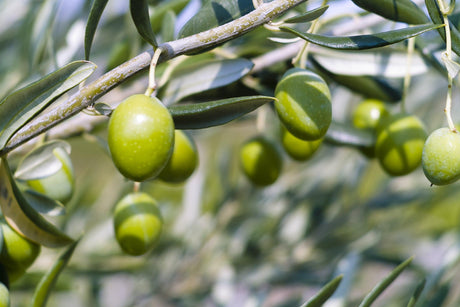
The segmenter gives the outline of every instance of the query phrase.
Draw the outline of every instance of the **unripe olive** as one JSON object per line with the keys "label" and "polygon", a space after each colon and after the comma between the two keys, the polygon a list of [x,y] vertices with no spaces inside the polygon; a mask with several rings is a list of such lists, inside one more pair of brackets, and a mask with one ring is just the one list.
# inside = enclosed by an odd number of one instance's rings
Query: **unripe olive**
{"label": "unripe olive", "polygon": [[163,222],[161,213],[154,199],[146,193],[137,192],[129,194],[124,197],[116,204],[114,212],[114,228],[117,241],[124,252],[131,255],[142,255],[152,248],[158,240],[162,230]]}
{"label": "unripe olive", "polygon": [[135,181],[142,181],[157,176],[164,167],[171,156],[174,142],[174,125],[173,120],[168,110],[157,98],[148,96],[141,94],[137,94],[129,97],[125,100],[115,109],[110,118],[108,130],[108,144],[114,163],[120,172],[126,177]]}
{"label": "unripe olive", "polygon": [[423,148],[425,140],[427,136],[424,125],[417,117],[406,114],[399,114],[386,117],[381,121],[377,128],[377,137],[375,150],[376,156],[380,164],[387,173],[393,176],[398,176],[405,175],[411,172],[419,166],[421,162]]}
{"label": "unripe olive", "polygon": [[282,144],[284,149],[289,156],[293,159],[297,161],[305,161],[312,157],[312,156],[317,150],[322,143],[323,139],[322,138],[318,140],[310,141],[300,139],[291,134],[290,132],[283,128],[282,131]]}
{"label": "unripe olive", "polygon": [[245,174],[250,181],[259,186],[266,186],[275,182],[279,176],[282,168],[282,157],[274,144],[262,136],[257,136],[245,142],[240,150],[240,164],[244,174]]}
{"label": "unripe olive", "polygon": [[439,128],[430,134],[424,145],[422,157],[422,165],[424,173],[430,182],[436,185],[444,185],[452,183],[456,181],[460,178],[460,134],[457,132],[453,132],[448,128]]}
{"label": "unripe olive", "polygon": [[353,113],[353,124],[356,128],[361,129],[366,129],[375,130],[380,120],[385,117],[389,115],[389,113],[385,105],[382,101],[375,99],[366,99],[359,104],[355,109]]}
{"label": "unripe olive", "polygon": [[20,235],[6,224],[5,222],[0,222],[3,236],[3,243],[2,250],[0,254],[0,261],[6,269],[10,282],[13,282],[23,275],[28,267],[33,263],[39,254],[41,249],[40,245],[30,241]]}
{"label": "unripe olive", "polygon": [[68,202],[73,194],[75,181],[74,176],[74,171],[71,159],[67,152],[62,148],[58,147],[54,149],[53,153],[59,160],[62,164],[62,167],[55,173],[47,177],[33,180],[27,181],[27,185],[36,191],[46,195],[49,197],[62,203]]}
{"label": "unripe olive", "polygon": [[322,138],[326,133],[331,123],[332,117],[332,112],[331,97],[328,86],[322,78],[313,72],[304,69],[296,68],[291,68],[282,77],[275,89],[275,96],[277,99],[275,106],[280,119],[289,132],[299,138],[306,140],[316,140]]}
{"label": "unripe olive", "polygon": [[159,175],[158,178],[166,182],[175,183],[179,183],[184,181],[189,178],[196,168],[198,164],[198,153],[192,138],[184,132],[180,130],[176,130],[175,132],[174,149],[171,157],[164,168]]}
{"label": "unripe olive", "polygon": [[9,307],[10,305],[10,296],[8,288],[2,283],[0,283],[0,307]]}

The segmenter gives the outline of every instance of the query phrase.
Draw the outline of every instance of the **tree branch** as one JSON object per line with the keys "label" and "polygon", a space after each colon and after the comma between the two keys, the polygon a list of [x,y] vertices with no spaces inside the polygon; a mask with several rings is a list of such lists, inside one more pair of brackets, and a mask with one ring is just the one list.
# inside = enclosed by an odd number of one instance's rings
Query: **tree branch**
{"label": "tree branch", "polygon": [[[151,59],[153,54],[153,50],[141,54],[108,72],[90,84],[87,85],[69,98],[67,102],[57,106],[45,114],[41,115],[20,129],[0,152],[0,155],[4,155],[20,145],[53,127],[91,105],[99,98],[131,76],[149,67]],[[308,0],[275,0],[271,2],[263,4],[248,14],[221,26],[184,38],[174,41],[164,43],[158,46],[164,50],[159,60],[159,64],[183,54],[198,52],[213,47],[242,35],[271,20],[299,4]]]}

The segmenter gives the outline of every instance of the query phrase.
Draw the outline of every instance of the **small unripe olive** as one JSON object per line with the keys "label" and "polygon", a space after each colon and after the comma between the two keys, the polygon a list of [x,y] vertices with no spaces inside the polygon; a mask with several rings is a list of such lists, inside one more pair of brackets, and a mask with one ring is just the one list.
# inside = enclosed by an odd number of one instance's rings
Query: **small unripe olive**
{"label": "small unripe olive", "polygon": [[143,181],[156,176],[159,174],[171,156],[174,142],[174,125],[172,117],[166,107],[156,98],[140,94],[131,96],[125,100],[115,109],[110,118],[108,130],[108,143],[112,158],[119,171],[126,177],[135,181]]}
{"label": "small unripe olive", "polygon": [[10,305],[10,296],[8,288],[2,283],[0,283],[0,307],[9,307]]}
{"label": "small unripe olive", "polygon": [[375,130],[380,120],[384,117],[390,115],[385,105],[382,101],[374,99],[366,99],[359,104],[355,109],[353,113],[353,124],[356,128],[361,129],[366,129]]}
{"label": "small unripe olive", "polygon": [[275,89],[275,97],[278,99],[275,102],[275,107],[281,121],[290,133],[299,138],[306,140],[316,140],[322,138],[326,133],[331,123],[332,117],[332,112],[331,97],[328,86],[322,78],[313,72],[304,69],[296,68],[291,68],[282,77]]}
{"label": "small unripe olive", "polygon": [[452,132],[449,128],[439,128],[430,134],[424,145],[422,157],[422,165],[424,173],[430,182],[436,185],[444,185],[452,183],[456,181],[460,178],[460,134],[456,132]]}
{"label": "small unripe olive", "polygon": [[163,224],[161,213],[154,199],[146,193],[137,192],[129,194],[124,197],[116,204],[114,212],[114,227],[116,239],[122,250],[128,254],[137,256],[145,253],[154,247],[160,236]]}
{"label": "small unripe olive", "polygon": [[189,178],[196,168],[198,164],[198,153],[192,138],[184,132],[180,130],[176,130],[175,133],[174,149],[171,157],[164,168],[159,175],[158,178],[166,182],[175,183],[179,183],[184,181]]}
{"label": "small unripe olive", "polygon": [[380,122],[377,128],[377,137],[375,151],[377,159],[384,170],[389,174],[393,176],[401,176],[410,173],[420,165],[424,143],[427,136],[424,125],[417,117],[406,114],[398,114],[386,117]]}
{"label": "small unripe olive", "polygon": [[73,194],[75,181],[74,176],[74,172],[72,162],[69,155],[63,148],[58,147],[54,149],[53,153],[59,160],[62,164],[62,167],[55,173],[47,177],[27,181],[27,185],[36,191],[46,195],[49,197],[62,203],[68,202]]}
{"label": "small unripe olive", "polygon": [[259,186],[266,186],[275,182],[279,176],[282,168],[282,159],[280,154],[276,147],[273,143],[262,136],[258,136],[245,142],[240,150],[240,164],[243,172],[250,181]]}
{"label": "small unripe olive", "polygon": [[33,263],[40,253],[41,247],[37,244],[28,240],[20,235],[4,222],[0,222],[3,236],[3,243],[2,250],[0,254],[0,261],[6,269],[10,282],[13,282],[23,275],[29,266]]}
{"label": "small unripe olive", "polygon": [[293,159],[297,161],[305,161],[312,157],[322,143],[323,139],[322,138],[318,140],[310,141],[300,139],[291,134],[290,132],[283,128],[282,131],[282,144],[284,149],[289,156]]}

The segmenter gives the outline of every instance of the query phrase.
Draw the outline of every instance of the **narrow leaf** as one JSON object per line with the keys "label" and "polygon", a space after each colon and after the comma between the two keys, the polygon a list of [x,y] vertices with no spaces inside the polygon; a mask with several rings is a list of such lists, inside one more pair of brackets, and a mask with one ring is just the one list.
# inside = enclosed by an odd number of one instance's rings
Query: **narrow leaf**
{"label": "narrow leaf", "polygon": [[59,202],[53,199],[52,199],[45,195],[30,189],[26,189],[22,191],[22,192],[25,199],[29,204],[31,208],[32,208],[38,213],[42,215],[44,214],[50,216],[56,216],[60,215],[65,214],[65,207]]}
{"label": "narrow leaf", "polygon": [[165,42],[174,40],[175,34],[176,15],[175,14],[172,10],[168,10],[165,14],[162,21],[161,36],[163,41]]}
{"label": "narrow leaf", "polygon": [[94,104],[94,106],[95,110],[101,115],[106,116],[110,116],[113,110],[111,106],[105,103],[101,102]]}
{"label": "narrow leaf", "polygon": [[241,97],[201,103],[178,105],[173,105],[168,108],[173,117],[176,129],[200,129],[224,124],[256,109],[264,104],[276,100],[272,97],[262,96],[247,96],[245,97]]}
{"label": "narrow leaf", "polygon": [[378,284],[374,287],[374,288],[364,299],[359,306],[360,307],[369,307],[386,288],[399,276],[402,272],[412,261],[412,257],[402,263],[397,267],[385,278]]}
{"label": "narrow leaf", "polygon": [[285,23],[303,23],[312,21],[322,16],[329,7],[330,6],[326,5],[304,13],[304,14],[289,18],[283,21]]}
{"label": "narrow leaf", "polygon": [[428,22],[428,18],[420,8],[416,4],[409,0],[381,0],[377,1],[361,0],[352,0],[355,4],[363,9],[374,13],[391,20],[411,24],[424,24]]}
{"label": "narrow leaf", "polygon": [[450,78],[454,79],[458,74],[460,70],[460,64],[459,64],[451,59],[445,54],[447,53],[443,53],[441,57],[441,59],[444,63],[446,67],[448,73],[450,77]]}
{"label": "narrow leaf", "polygon": [[227,85],[238,80],[247,74],[253,68],[253,63],[246,59],[241,58],[237,59],[213,60],[200,61],[180,69],[175,70],[171,75],[167,84],[161,90],[158,95],[166,105],[170,104],[190,95]]}
{"label": "narrow leaf", "polygon": [[44,307],[53,288],[56,283],[58,278],[60,274],[65,268],[69,261],[79,241],[77,240],[68,247],[60,256],[51,268],[42,278],[40,282],[35,290],[31,306],[34,307]]}
{"label": "narrow leaf", "polygon": [[108,1],[109,0],[94,0],[91,8],[86,27],[85,34],[85,60],[89,60],[90,53],[92,44],[97,27],[99,21]]}
{"label": "narrow leaf", "polygon": [[[425,0],[425,2],[429,15],[432,20],[434,24],[443,25],[437,29],[440,35],[445,42],[446,40],[446,36],[445,32],[443,16],[440,10],[436,0]],[[458,29],[450,22],[449,24],[450,26],[451,38],[452,50],[458,55],[460,55],[460,33]]]}
{"label": "narrow leaf", "polygon": [[440,25],[420,25],[412,27],[396,30],[369,35],[359,35],[343,37],[326,36],[322,35],[307,33],[301,33],[293,29],[286,27],[280,27],[280,30],[291,33],[311,43],[324,47],[341,50],[363,50],[381,47],[396,43],[421,34],[428,31],[441,27]]}
{"label": "narrow leaf", "polygon": [[320,291],[320,292],[303,304],[301,307],[321,307],[334,293],[340,284],[342,280],[343,276],[341,275],[335,278],[324,286]]}
{"label": "narrow leaf", "polygon": [[32,119],[43,109],[63,94],[74,87],[79,84],[92,74],[96,67],[94,63],[83,61],[77,61],[69,64],[60,69],[29,85],[12,93],[0,102],[0,148],[3,148],[8,141],[15,132]]}
{"label": "narrow leaf", "polygon": [[426,279],[423,279],[419,284],[415,290],[414,293],[408,303],[407,307],[414,307],[420,297],[421,294],[424,288],[426,283]]}
{"label": "narrow leaf", "polygon": [[22,159],[19,163],[16,171],[14,177],[21,180],[32,180],[39,179],[50,176],[60,170],[62,166],[62,162],[53,154],[54,148],[61,148],[70,154],[71,147],[67,142],[59,140],[54,140],[46,143],[34,149],[25,156]]}
{"label": "narrow leaf", "polygon": [[32,28],[30,41],[29,46],[31,49],[31,53],[33,56],[32,60],[32,64],[35,65],[39,62],[45,51],[48,46],[47,45],[51,38],[51,26],[56,16],[56,12],[58,7],[58,4],[56,0],[47,0],[42,3],[39,10],[35,14],[35,19]]}
{"label": "narrow leaf", "polygon": [[167,11],[173,11],[177,16],[184,7],[188,4],[189,0],[170,0],[168,1],[163,1],[155,5],[155,9],[150,17],[150,21],[152,25],[153,32],[156,33],[161,30],[163,19]]}
{"label": "narrow leaf", "polygon": [[41,216],[38,212],[33,209],[22,194],[13,178],[6,159],[2,157],[0,168],[0,204],[1,210],[8,224],[20,234],[32,241],[47,247],[61,247],[73,242],[73,240]]}
{"label": "narrow leaf", "polygon": [[148,1],[146,0],[130,0],[130,8],[131,16],[138,32],[141,36],[144,39],[151,45],[154,47],[157,47],[157,43],[156,41],[154,31],[153,33],[151,22],[150,24]]}
{"label": "narrow leaf", "polygon": [[375,142],[374,136],[370,131],[358,129],[348,125],[342,124],[336,122],[332,122],[329,128],[325,137],[325,140],[330,143],[336,145],[358,147],[368,148],[373,146]]}

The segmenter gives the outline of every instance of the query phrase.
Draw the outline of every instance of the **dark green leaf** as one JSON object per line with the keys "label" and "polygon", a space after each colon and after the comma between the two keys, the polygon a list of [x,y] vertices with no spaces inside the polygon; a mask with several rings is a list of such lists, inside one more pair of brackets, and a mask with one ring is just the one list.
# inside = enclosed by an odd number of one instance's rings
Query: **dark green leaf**
{"label": "dark green leaf", "polygon": [[318,294],[317,294],[302,305],[301,307],[321,307],[333,294],[339,285],[342,280],[343,276],[341,275],[335,278],[323,287]]}
{"label": "dark green leaf", "polygon": [[200,129],[224,124],[256,109],[264,104],[276,100],[272,97],[262,96],[247,96],[245,97],[241,97],[201,103],[178,105],[173,105],[168,108],[173,117],[176,129]]}
{"label": "dark green leaf", "polygon": [[168,82],[160,91],[158,94],[163,103],[167,105],[178,101],[185,97],[211,89],[220,87],[231,83],[238,80],[247,74],[253,66],[252,62],[242,57],[237,59],[211,60],[199,61],[185,67],[175,70],[171,75]]}
{"label": "dark green leaf", "polygon": [[230,0],[208,0],[203,5],[199,12],[188,21],[181,29],[179,35],[180,38],[192,35],[227,23],[240,17],[245,15],[255,9],[254,8],[252,0],[242,0],[238,1]]}
{"label": "dark green leaf", "polygon": [[42,278],[40,282],[35,290],[31,306],[36,307],[44,307],[53,288],[56,283],[58,278],[60,274],[65,268],[69,261],[76,247],[80,240],[77,240],[67,248],[60,256],[51,268]]}
{"label": "dark green leaf", "polygon": [[428,18],[424,13],[416,4],[409,0],[377,0],[379,1],[371,0],[352,0],[356,5],[370,12],[374,13],[391,20],[411,24],[423,24],[428,23]]}
{"label": "dark green leaf", "polygon": [[413,295],[408,303],[407,307],[414,307],[418,300],[424,288],[426,283],[426,279],[423,279],[419,284],[415,290]]}
{"label": "dark green leaf", "polygon": [[307,12],[301,15],[289,18],[283,21],[285,23],[303,23],[312,21],[318,18],[324,14],[324,13],[329,7],[327,4],[326,6],[322,6],[316,9]]}
{"label": "dark green leaf", "polygon": [[[434,24],[443,25],[444,23],[443,17],[436,0],[424,0],[429,14]],[[449,21],[451,33],[452,50],[458,55],[460,55],[460,33],[456,27]],[[444,41],[446,40],[445,28],[443,26],[438,28],[438,31]]]}
{"label": "dark green leaf", "polygon": [[108,116],[112,113],[113,110],[111,106],[105,103],[99,102],[94,105],[95,110],[101,115]]}
{"label": "dark green leaf", "polygon": [[133,20],[138,32],[141,36],[144,39],[151,45],[156,48],[157,44],[153,30],[150,22],[149,13],[148,0],[130,0],[130,8],[131,16]]}
{"label": "dark green leaf", "polygon": [[75,241],[69,237],[39,214],[26,200],[13,178],[6,159],[2,157],[0,168],[0,204],[1,210],[6,220],[10,226],[20,234],[32,241],[47,247],[62,247]]}
{"label": "dark green leaf", "polygon": [[326,134],[325,139],[329,143],[337,145],[348,146],[368,148],[373,146],[375,141],[374,137],[372,133],[366,130],[357,129],[348,125],[332,122]]}
{"label": "dark green leaf", "polygon": [[412,27],[396,30],[369,35],[359,35],[343,37],[326,36],[308,33],[301,33],[293,29],[286,27],[280,27],[281,30],[291,33],[311,43],[324,47],[341,50],[363,50],[381,47],[396,43],[421,34],[423,33],[440,27],[440,25],[420,25]]}
{"label": "dark green leaf", "polygon": [[409,258],[393,270],[390,274],[374,287],[374,289],[367,295],[366,296],[359,306],[360,307],[369,307],[386,288],[395,280],[412,261],[412,258]]}
{"label": "dark green leaf", "polygon": [[23,157],[18,166],[14,175],[15,178],[21,180],[33,180],[47,177],[59,171],[62,166],[62,162],[55,156],[53,152],[55,148],[61,148],[70,154],[71,147],[66,141],[56,140],[45,143],[34,149],[25,156]]}
{"label": "dark green leaf", "polygon": [[92,74],[92,72],[96,69],[96,65],[90,62],[81,61],[71,63],[24,88],[15,91],[0,102],[0,148],[3,148],[14,133],[38,114],[47,106],[69,90],[79,84]]}
{"label": "dark green leaf", "polygon": [[85,35],[85,59],[88,60],[90,55],[90,52],[95,33],[101,16],[107,4],[108,0],[94,0],[90,12],[86,26]]}

